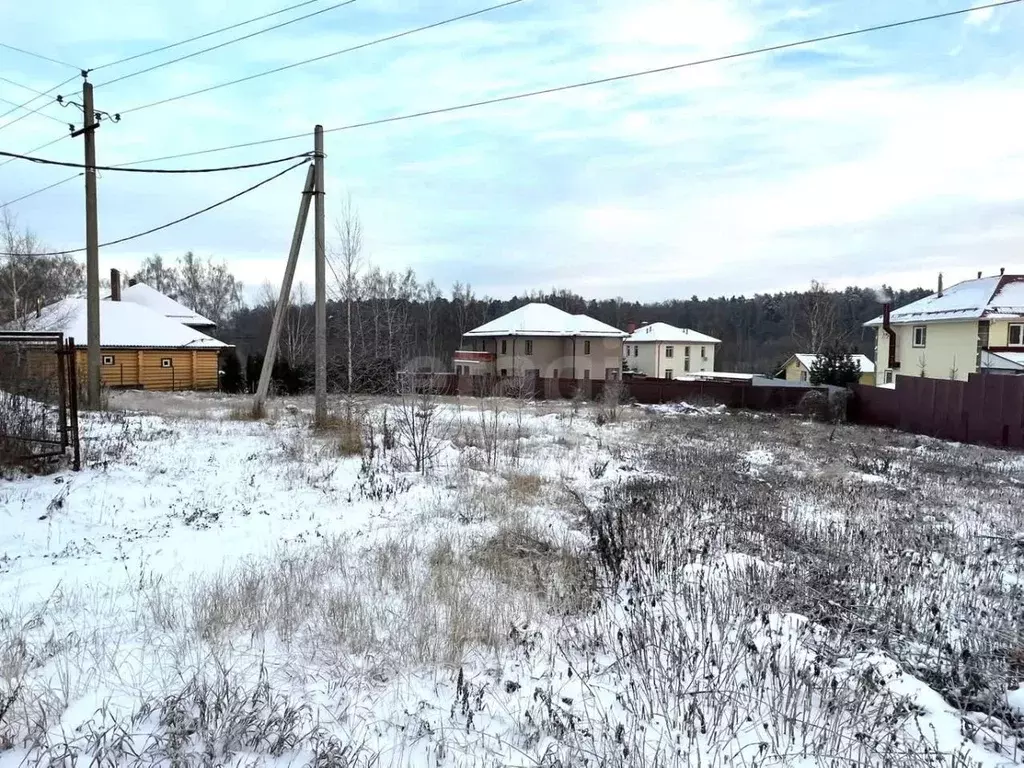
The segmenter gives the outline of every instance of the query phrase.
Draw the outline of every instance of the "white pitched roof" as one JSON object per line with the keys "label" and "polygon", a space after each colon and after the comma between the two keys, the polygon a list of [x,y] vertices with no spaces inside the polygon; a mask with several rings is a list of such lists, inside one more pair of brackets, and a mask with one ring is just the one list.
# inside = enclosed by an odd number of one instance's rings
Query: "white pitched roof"
{"label": "white pitched roof", "polygon": [[[1014,317],[1024,315],[1024,276],[1016,275],[986,277],[962,282],[945,289],[942,296],[933,294],[891,312],[892,325],[942,321],[973,320],[989,317],[1009,316]],[[881,326],[883,318],[879,316],[864,324],[866,326]]]}
{"label": "white pitched roof", "polygon": [[138,282],[123,289],[121,296],[121,302],[128,302],[144,306],[182,324],[197,326],[215,326],[215,323],[175,300],[167,296],[144,283]]}
{"label": "white pitched roof", "polygon": [[[850,357],[858,363],[861,373],[875,373],[875,364],[871,359],[862,354],[855,354]],[[793,356],[808,370],[812,368],[818,356],[817,355],[797,353]]]}
{"label": "white pitched roof", "polygon": [[721,343],[719,339],[688,329],[679,328],[663,322],[655,322],[637,329],[627,337],[627,342],[673,342],[707,344]]}
{"label": "white pitched roof", "polygon": [[[161,314],[138,304],[129,302],[100,301],[100,344],[104,347],[181,348],[197,349],[202,348],[217,349],[229,346],[194,329],[165,317]],[[32,316],[26,321],[25,330],[62,332],[68,337],[74,337],[77,345],[85,347],[87,340],[87,320],[86,299],[69,298],[43,308],[38,317]]]}
{"label": "white pitched roof", "polygon": [[530,303],[467,332],[465,336],[555,336],[566,337],[570,336],[625,337],[625,332],[585,315],[574,315],[544,303]]}

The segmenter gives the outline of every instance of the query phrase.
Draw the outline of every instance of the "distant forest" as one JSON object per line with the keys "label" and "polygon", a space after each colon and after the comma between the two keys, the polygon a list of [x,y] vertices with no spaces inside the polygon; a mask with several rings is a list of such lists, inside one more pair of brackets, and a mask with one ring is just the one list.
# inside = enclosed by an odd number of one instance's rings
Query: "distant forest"
{"label": "distant forest", "polygon": [[[446,296],[431,282],[421,284],[412,272],[390,273],[372,270],[352,283],[351,326],[353,367],[357,370],[401,367],[413,358],[434,358],[449,371],[452,353],[459,348],[462,333],[532,301],[546,302],[571,313],[584,313],[623,330],[631,320],[638,324],[660,321],[710,334],[722,341],[715,365],[719,370],[774,374],[794,352],[816,352],[829,343],[847,344],[851,350],[873,356],[875,336],[862,325],[882,312],[881,295],[890,295],[896,307],[928,295],[931,291],[851,288],[835,292],[815,283],[806,291],[699,299],[695,297],[659,302],[638,302],[621,299],[590,300],[565,290],[499,299],[475,296],[469,286],[456,284]],[[243,359],[264,352],[276,297],[268,285],[262,302],[255,306],[236,310],[222,326],[219,336],[236,345]],[[282,334],[281,359],[305,379],[312,361],[313,313],[308,293],[293,294],[293,305]],[[335,382],[344,370],[348,344],[348,303],[340,281],[328,303],[328,340],[331,377]]]}

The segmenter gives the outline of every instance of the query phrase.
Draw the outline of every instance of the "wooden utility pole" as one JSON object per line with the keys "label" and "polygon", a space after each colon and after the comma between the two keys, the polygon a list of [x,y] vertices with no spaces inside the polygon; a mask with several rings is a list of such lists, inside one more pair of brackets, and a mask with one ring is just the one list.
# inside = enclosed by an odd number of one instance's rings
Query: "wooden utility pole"
{"label": "wooden utility pole", "polygon": [[314,419],[317,426],[325,425],[327,414],[326,381],[326,278],[324,152],[323,129],[322,125],[316,125],[314,138],[315,162],[314,226],[315,230],[315,412]]}
{"label": "wooden utility pole", "polygon": [[94,409],[100,407],[101,371],[100,344],[100,310],[98,213],[97,208],[96,161],[95,133],[99,123],[94,107],[92,84],[86,80],[83,84],[83,127],[85,154],[86,250],[87,306],[87,351],[88,397],[89,406]]}
{"label": "wooden utility pole", "polygon": [[315,165],[310,165],[308,170],[284,275],[282,281],[279,297],[275,310],[271,329],[254,403],[254,414],[258,416],[263,412],[269,388],[273,367],[276,357],[281,330],[284,324],[289,304],[291,290],[304,232],[306,228],[311,199],[315,190]]}

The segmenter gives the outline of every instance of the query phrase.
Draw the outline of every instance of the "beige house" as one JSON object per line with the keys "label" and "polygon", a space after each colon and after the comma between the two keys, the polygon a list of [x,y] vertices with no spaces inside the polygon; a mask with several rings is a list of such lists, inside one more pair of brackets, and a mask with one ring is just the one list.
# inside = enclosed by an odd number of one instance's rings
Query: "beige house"
{"label": "beige house", "polygon": [[[817,355],[799,353],[792,356],[779,373],[784,373],[784,379],[788,381],[809,382],[811,368],[815,365]],[[858,383],[864,385],[875,385],[875,364],[867,356],[860,354],[850,355],[860,368],[860,377]]]}
{"label": "beige house", "polygon": [[878,384],[889,384],[897,374],[966,381],[970,374],[979,372],[1013,374],[1024,374],[1024,275],[1001,274],[965,281],[943,290],[941,276],[936,293],[898,309],[892,309],[886,304],[882,315],[864,324],[876,329],[876,367]]}
{"label": "beige house", "polygon": [[623,331],[584,315],[573,315],[546,304],[530,303],[464,334],[462,348],[454,354],[455,371],[459,375],[528,376],[569,379],[614,379],[620,376]]}
{"label": "beige house", "polygon": [[714,371],[716,349],[721,340],[692,330],[679,328],[660,321],[637,328],[627,337],[623,345],[624,363],[629,370],[648,377],[671,379],[693,372]]}

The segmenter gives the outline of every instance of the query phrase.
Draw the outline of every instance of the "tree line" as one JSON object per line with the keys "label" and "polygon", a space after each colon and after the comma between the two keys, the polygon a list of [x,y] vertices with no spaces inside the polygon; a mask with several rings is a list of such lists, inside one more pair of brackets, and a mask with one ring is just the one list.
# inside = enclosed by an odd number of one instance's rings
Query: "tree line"
{"label": "tree line", "polygon": [[[469,284],[458,282],[446,290],[410,271],[383,270],[363,257],[362,226],[350,200],[345,202],[329,246],[328,371],[332,387],[359,390],[379,387],[403,367],[447,370],[465,332],[530,302],[545,302],[571,313],[582,313],[624,330],[631,324],[662,322],[712,335],[722,341],[715,360],[718,370],[773,374],[796,352],[816,354],[836,345],[873,357],[875,338],[862,324],[881,313],[881,293],[888,294],[896,307],[930,294],[926,289],[900,290],[851,287],[836,291],[818,282],[801,291],[643,302],[622,298],[590,299],[567,290],[538,291],[505,299],[477,295]],[[242,285],[225,263],[198,257],[189,250],[171,263],[158,254],[148,258],[132,277],[172,297],[218,324],[217,337],[236,346],[237,360],[228,363],[234,380],[243,381],[257,375],[269,333],[278,291],[265,283],[251,307],[242,302]],[[83,291],[83,267],[70,256],[47,256],[36,235],[19,229],[5,210],[0,235],[4,251],[13,254],[0,263],[0,323],[10,323],[37,307]],[[307,291],[300,284],[293,292],[282,334],[276,378],[293,392],[312,383],[313,343],[313,305]]]}

